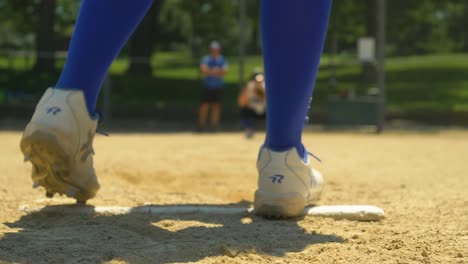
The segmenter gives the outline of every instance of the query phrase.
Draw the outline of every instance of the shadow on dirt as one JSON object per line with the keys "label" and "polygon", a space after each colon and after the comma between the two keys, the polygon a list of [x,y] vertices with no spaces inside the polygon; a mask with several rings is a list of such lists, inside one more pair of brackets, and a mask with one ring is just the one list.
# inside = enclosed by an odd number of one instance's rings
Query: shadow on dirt
{"label": "shadow on dirt", "polygon": [[[251,215],[210,215],[198,213],[194,214],[161,215],[139,214],[113,215],[93,214],[93,207],[89,206],[90,214],[80,215],[67,213],[45,212],[53,208],[59,211],[71,205],[46,206],[42,211],[26,214],[14,223],[5,223],[11,230],[0,239],[0,262],[31,263],[99,263],[116,260],[132,263],[158,263],[191,262],[214,256],[227,256],[232,257],[253,254],[268,256],[283,256],[289,252],[300,252],[310,245],[330,243],[344,243],[342,238],[332,234],[320,234],[313,231],[307,231],[298,225],[297,219],[293,220],[275,221],[267,220]],[[231,205],[205,205],[218,207],[222,206],[235,207],[245,206],[244,202]]]}

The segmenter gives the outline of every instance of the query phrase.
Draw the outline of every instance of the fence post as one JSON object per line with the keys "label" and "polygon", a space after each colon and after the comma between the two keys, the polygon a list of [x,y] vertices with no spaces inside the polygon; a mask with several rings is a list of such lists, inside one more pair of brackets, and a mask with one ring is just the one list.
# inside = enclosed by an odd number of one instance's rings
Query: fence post
{"label": "fence post", "polygon": [[386,34],[386,0],[377,0],[377,24],[378,28],[377,33],[377,85],[379,89],[378,104],[378,118],[377,133],[382,132],[384,128],[385,118],[385,101],[386,103],[385,94],[385,56]]}
{"label": "fence post", "polygon": [[246,16],[246,4],[245,0],[239,0],[239,23],[240,27],[239,38],[239,87],[240,89],[243,85],[245,73],[245,38]]}

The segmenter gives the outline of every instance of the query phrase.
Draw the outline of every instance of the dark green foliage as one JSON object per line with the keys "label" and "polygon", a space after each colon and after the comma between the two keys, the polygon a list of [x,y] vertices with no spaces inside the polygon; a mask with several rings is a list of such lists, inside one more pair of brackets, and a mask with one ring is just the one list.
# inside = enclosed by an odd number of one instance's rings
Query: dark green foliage
{"label": "dark green foliage", "polygon": [[[401,57],[389,59],[387,63],[387,105],[391,110],[406,111],[422,110],[427,111],[468,111],[468,54],[454,54],[452,55],[440,55]],[[160,54],[160,60],[156,61],[153,67],[158,74],[146,75],[125,74],[125,69],[111,75],[114,101],[119,106],[131,105],[148,106],[196,107],[199,101],[199,94],[201,87],[201,81],[197,79],[196,70],[190,67],[190,57],[184,56],[175,57],[178,54]],[[0,69],[0,90],[14,92],[20,91],[37,98],[41,95],[45,87],[53,85],[57,79],[59,73],[38,73],[18,69],[14,70]],[[359,95],[363,95],[367,92],[361,80],[360,71],[360,66],[345,58],[339,58],[336,72],[338,90],[353,89]],[[327,64],[323,64],[319,73],[312,103],[316,106],[325,105],[330,95],[334,95],[338,91],[331,91],[328,84]],[[237,101],[238,88],[234,72],[228,75],[227,80],[225,99],[225,105],[232,108],[236,107]],[[165,64],[167,60],[174,63],[170,70],[162,71],[158,65]],[[253,65],[247,65],[250,69],[255,65],[259,58],[252,58]],[[232,67],[238,66],[233,63]]]}
{"label": "dark green foliage", "polygon": [[[468,1],[460,0],[387,0],[388,12],[388,31],[389,53],[395,55],[418,54],[436,52],[445,52],[468,51],[468,31],[464,29],[468,22]],[[195,1],[177,0],[164,1],[158,23],[157,37],[155,49],[166,50],[182,49],[194,51],[194,55],[200,54],[208,42],[214,39],[221,41],[227,53],[231,55],[237,54],[238,36],[239,29],[238,20],[238,0],[199,0]],[[357,37],[375,34],[375,0],[334,0],[329,36],[337,39],[339,50],[354,50]],[[22,49],[31,49],[30,44],[23,39],[38,32],[37,26],[40,21],[40,7],[45,0],[30,1],[26,0],[0,0],[0,16],[2,20],[0,27],[0,48],[15,46]],[[58,49],[65,49],[66,41],[72,33],[74,20],[77,15],[80,1],[56,0],[54,30]],[[250,53],[260,54],[259,24],[259,14],[260,0],[247,0],[247,46]]]}

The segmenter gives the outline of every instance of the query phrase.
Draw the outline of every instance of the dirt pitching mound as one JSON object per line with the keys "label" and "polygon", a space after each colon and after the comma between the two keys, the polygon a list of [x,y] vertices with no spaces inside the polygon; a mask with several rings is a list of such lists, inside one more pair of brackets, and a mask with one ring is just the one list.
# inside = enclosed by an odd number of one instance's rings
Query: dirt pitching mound
{"label": "dirt pitching mound", "polygon": [[[157,215],[149,214],[112,215],[108,214],[74,215],[63,213],[39,212],[24,213],[18,210],[20,205],[51,206],[73,203],[73,200],[58,197],[51,200],[45,199],[43,189],[31,189],[30,164],[23,163],[19,148],[20,132],[2,132],[0,136],[0,263],[186,263],[190,262],[211,263],[468,263],[468,171],[467,167],[468,147],[468,132],[443,131],[431,133],[387,133],[381,136],[346,133],[309,133],[304,136],[304,144],[325,162],[315,165],[324,175],[326,183],[321,204],[373,204],[385,209],[386,219],[376,222],[361,222],[308,216],[298,219],[283,221],[269,221],[250,215],[237,214],[225,215],[207,215],[194,213]],[[264,135],[258,135],[252,140],[245,140],[241,134],[114,134],[108,138],[98,136],[95,141],[95,165],[102,187],[96,198],[88,203],[97,206],[122,206],[169,205],[250,206],[256,186],[255,158]]]}

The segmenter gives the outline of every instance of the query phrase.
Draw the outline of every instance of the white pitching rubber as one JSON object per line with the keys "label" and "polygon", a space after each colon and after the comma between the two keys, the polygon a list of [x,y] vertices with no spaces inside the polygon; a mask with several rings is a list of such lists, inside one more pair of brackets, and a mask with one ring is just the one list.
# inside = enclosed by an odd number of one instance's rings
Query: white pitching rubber
{"label": "white pitching rubber", "polygon": [[[115,215],[122,214],[188,214],[192,213],[207,214],[248,214],[253,212],[253,208],[237,207],[207,206],[189,206],[167,205],[162,206],[152,205],[137,207],[100,206],[95,207],[89,206],[63,205],[59,206],[31,207],[24,205],[18,209],[24,212],[52,212],[68,214],[77,214],[81,215],[94,214],[111,214]],[[376,221],[384,219],[384,210],[375,206],[365,205],[332,205],[330,206],[317,206],[305,208],[304,215],[332,218],[338,220],[344,219],[358,221]]]}
{"label": "white pitching rubber", "polygon": [[384,210],[378,207],[369,205],[333,205],[329,206],[320,206],[310,207],[306,208],[304,214],[306,215],[310,215],[333,218],[337,220],[344,219],[350,220],[365,221],[377,221],[382,219],[385,217]]}

